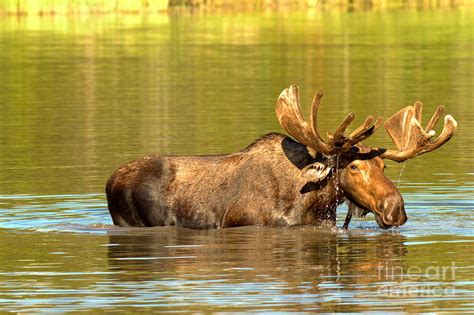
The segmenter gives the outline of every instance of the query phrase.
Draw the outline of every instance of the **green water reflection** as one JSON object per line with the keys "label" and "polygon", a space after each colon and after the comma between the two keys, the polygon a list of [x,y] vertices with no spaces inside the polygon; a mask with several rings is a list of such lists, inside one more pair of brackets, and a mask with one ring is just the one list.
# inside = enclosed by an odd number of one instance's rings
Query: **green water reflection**
{"label": "green water reflection", "polygon": [[[474,183],[473,36],[474,10],[465,8],[455,10],[367,12],[314,11],[231,14],[181,14],[140,16],[0,17],[0,311],[57,312],[88,310],[93,312],[118,311],[312,311],[337,312],[360,311],[472,311],[474,292],[472,260],[473,190]],[[345,233],[308,228],[268,229],[251,227],[218,231],[192,231],[175,229],[121,230],[111,228],[102,191],[106,180],[118,165],[146,153],[203,154],[238,151],[266,132],[281,131],[275,118],[274,105],[279,92],[292,83],[300,84],[303,102],[308,106],[313,93],[320,88],[325,92],[320,124],[322,131],[332,130],[349,110],[356,113],[356,124],[370,114],[386,117],[419,99],[425,103],[425,117],[443,103],[459,122],[457,135],[439,151],[410,161],[405,167],[391,162],[387,171],[406,197],[409,222],[402,229],[384,232],[374,228],[373,218],[354,222],[355,230]],[[380,277],[379,267],[408,269],[450,266],[455,261],[456,277]],[[455,295],[419,296],[427,291],[425,286],[454,287]],[[414,286],[414,295],[399,296],[379,294],[384,284],[403,290]],[[384,130],[366,142],[375,145],[391,145]]]}
{"label": "green water reflection", "polygon": [[[300,84],[303,99],[308,104],[315,89],[322,88],[325,92],[325,102],[321,112],[323,130],[332,129],[347,111],[354,111],[359,121],[369,114],[387,116],[419,99],[425,102],[426,113],[442,102],[460,122],[459,132],[451,143],[434,154],[410,162],[402,179],[410,181],[443,182],[450,180],[447,185],[464,185],[472,181],[473,138],[472,133],[473,108],[472,9],[447,11],[399,11],[384,13],[314,13],[174,16],[149,18],[131,17],[104,22],[99,19],[84,20],[39,19],[37,23],[9,18],[0,19],[0,49],[1,105],[0,162],[4,170],[0,175],[2,193],[85,193],[101,191],[105,180],[117,165],[143,154],[153,152],[185,154],[218,153],[239,150],[264,133],[281,130],[274,116],[274,103],[281,90],[292,83]],[[388,143],[388,138],[382,130],[370,143]]]}

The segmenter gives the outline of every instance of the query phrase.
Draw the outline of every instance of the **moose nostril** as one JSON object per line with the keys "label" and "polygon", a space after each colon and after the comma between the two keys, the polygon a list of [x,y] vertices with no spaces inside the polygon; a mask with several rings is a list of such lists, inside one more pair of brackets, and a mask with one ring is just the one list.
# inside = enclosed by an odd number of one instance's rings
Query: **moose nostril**
{"label": "moose nostril", "polygon": [[378,210],[382,213],[385,213],[386,211],[389,207],[389,201],[386,199],[382,200],[380,200],[377,205]]}
{"label": "moose nostril", "polygon": [[384,198],[384,199],[379,201],[378,204],[379,209],[380,211],[385,213],[388,210],[394,207],[395,207],[396,204],[399,204],[395,201],[391,199],[393,198],[387,197],[389,198]]}

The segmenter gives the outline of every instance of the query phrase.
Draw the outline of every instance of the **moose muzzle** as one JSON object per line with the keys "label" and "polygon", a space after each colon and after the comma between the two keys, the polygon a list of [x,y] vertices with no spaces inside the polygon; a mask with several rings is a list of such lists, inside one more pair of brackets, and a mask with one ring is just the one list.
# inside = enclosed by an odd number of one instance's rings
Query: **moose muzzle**
{"label": "moose muzzle", "polygon": [[405,211],[403,198],[402,198],[401,194],[397,192],[390,196],[385,197],[379,202],[377,211],[375,211],[375,215],[378,225],[382,228],[389,228],[395,226],[400,226],[404,224],[408,219]]}

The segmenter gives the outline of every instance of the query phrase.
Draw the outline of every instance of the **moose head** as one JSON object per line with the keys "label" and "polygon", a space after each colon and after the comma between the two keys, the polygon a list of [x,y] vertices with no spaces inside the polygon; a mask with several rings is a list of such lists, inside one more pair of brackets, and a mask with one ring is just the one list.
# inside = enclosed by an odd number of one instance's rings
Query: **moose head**
{"label": "moose head", "polygon": [[314,156],[318,154],[323,156],[327,170],[321,173],[325,176],[334,176],[337,182],[349,204],[349,211],[344,227],[348,225],[352,214],[363,216],[370,212],[374,213],[376,221],[381,228],[386,228],[403,225],[407,220],[403,198],[394,184],[384,174],[384,159],[402,162],[422,154],[434,151],[448,141],[454,134],[458,124],[451,115],[446,115],[444,119],[444,127],[440,135],[436,139],[434,128],[444,112],[444,106],[439,106],[424,129],[421,124],[422,112],[422,102],[417,102],[412,106],[405,107],[386,120],[384,126],[397,149],[374,148],[366,146],[360,143],[375,133],[382,124],[382,117],[375,120],[373,116],[368,116],[362,124],[346,137],[344,133],[355,118],[354,113],[349,113],[341,123],[334,133],[328,133],[325,140],[319,135],[317,127],[317,116],[323,93],[319,90],[314,97],[312,103],[309,122],[304,118],[301,112],[298,87],[294,85],[281,92],[276,105],[276,115],[281,126],[296,140],[307,147],[308,151]]}

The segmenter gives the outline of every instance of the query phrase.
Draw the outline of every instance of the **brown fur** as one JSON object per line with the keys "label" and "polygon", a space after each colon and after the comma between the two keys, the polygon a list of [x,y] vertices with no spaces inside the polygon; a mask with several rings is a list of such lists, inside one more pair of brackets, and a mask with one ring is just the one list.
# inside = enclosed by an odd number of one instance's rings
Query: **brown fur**
{"label": "brown fur", "polygon": [[327,181],[326,187],[319,191],[299,192],[306,183],[298,176],[301,168],[316,160],[309,154],[304,146],[282,135],[270,134],[261,138],[242,151],[228,155],[183,157],[179,156],[147,156],[119,167],[108,181],[106,190],[109,209],[115,224],[122,226],[141,226],[174,225],[193,228],[213,228],[259,224],[273,226],[282,226],[300,224],[319,224],[326,221],[335,224],[335,216],[326,213],[333,213],[342,199],[336,202],[334,185]]}
{"label": "brown fur", "polygon": [[[357,189],[353,187],[359,179],[349,178],[344,160],[323,180],[316,182],[309,181],[300,175],[305,167],[316,162],[333,163],[318,153],[315,158],[309,153],[305,146],[281,134],[269,134],[259,139],[242,151],[228,155],[208,156],[147,156],[119,167],[110,178],[106,187],[108,205],[114,224],[121,226],[159,226],[172,225],[191,228],[219,228],[250,225],[285,226],[302,224],[309,225],[336,225],[336,207],[343,202],[346,195],[356,202],[362,203],[351,191]],[[358,162],[362,165],[379,163],[373,159]],[[381,171],[374,168],[374,176],[384,177]],[[368,210],[378,210],[370,205],[363,204]],[[372,187],[365,185],[362,190],[372,191]]]}

